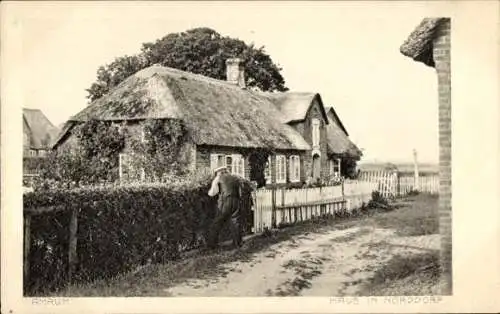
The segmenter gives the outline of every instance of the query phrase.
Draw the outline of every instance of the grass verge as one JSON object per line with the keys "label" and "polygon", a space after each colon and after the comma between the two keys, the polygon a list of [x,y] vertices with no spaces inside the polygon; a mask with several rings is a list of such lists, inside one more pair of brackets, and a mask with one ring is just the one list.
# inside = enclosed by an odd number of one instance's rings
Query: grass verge
{"label": "grass verge", "polygon": [[382,215],[371,215],[370,224],[376,227],[381,228],[395,229],[397,234],[401,236],[415,236],[435,234],[439,234],[438,203],[438,196],[432,195],[421,194],[399,201],[395,204],[396,209],[385,213]]}
{"label": "grass verge", "polygon": [[385,296],[410,295],[414,296],[429,295],[435,295],[440,294],[438,290],[440,277],[439,252],[432,252],[409,256],[394,256],[388,263],[378,270],[368,283],[362,284],[360,294],[362,296]]}

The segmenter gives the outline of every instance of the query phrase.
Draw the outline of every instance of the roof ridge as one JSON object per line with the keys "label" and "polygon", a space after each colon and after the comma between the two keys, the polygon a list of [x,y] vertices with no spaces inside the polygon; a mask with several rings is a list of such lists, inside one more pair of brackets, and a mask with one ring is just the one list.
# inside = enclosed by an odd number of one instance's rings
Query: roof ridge
{"label": "roof ridge", "polygon": [[[187,76],[193,79],[197,79],[208,82],[212,82],[217,84],[221,84],[226,86],[230,86],[242,90],[247,90],[242,88],[237,85],[224,80],[214,78],[204,75],[187,71],[181,70],[176,68],[155,64],[140,70],[136,74],[157,68],[176,74],[180,76]],[[157,75],[157,72],[152,73]]]}

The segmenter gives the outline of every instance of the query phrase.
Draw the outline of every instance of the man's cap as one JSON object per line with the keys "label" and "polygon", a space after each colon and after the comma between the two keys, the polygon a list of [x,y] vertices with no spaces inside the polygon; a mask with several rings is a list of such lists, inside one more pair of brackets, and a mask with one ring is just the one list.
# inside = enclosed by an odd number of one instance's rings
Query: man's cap
{"label": "man's cap", "polygon": [[226,166],[223,166],[219,167],[215,169],[214,168],[214,173],[217,173],[223,170],[227,170],[227,167]]}

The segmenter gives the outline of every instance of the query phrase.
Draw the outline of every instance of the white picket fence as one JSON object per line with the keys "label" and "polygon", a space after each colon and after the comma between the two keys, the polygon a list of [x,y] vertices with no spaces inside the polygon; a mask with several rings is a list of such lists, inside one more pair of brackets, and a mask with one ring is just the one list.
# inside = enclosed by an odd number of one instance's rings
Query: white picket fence
{"label": "white picket fence", "polygon": [[288,189],[267,189],[257,190],[254,195],[254,232],[259,233],[268,228],[285,224],[290,224],[325,215],[334,215],[340,212],[350,212],[355,209],[359,208],[370,201],[372,192],[378,188],[378,183],[374,182],[358,181],[346,181],[341,185],[316,188]]}
{"label": "white picket fence", "polygon": [[403,173],[384,171],[372,171],[370,172],[364,172],[360,173],[359,180],[378,184],[377,190],[385,197],[394,197],[406,195],[413,190],[417,190],[420,192],[435,194],[439,193],[439,173],[421,173],[418,178],[418,187],[416,187],[413,173]]}

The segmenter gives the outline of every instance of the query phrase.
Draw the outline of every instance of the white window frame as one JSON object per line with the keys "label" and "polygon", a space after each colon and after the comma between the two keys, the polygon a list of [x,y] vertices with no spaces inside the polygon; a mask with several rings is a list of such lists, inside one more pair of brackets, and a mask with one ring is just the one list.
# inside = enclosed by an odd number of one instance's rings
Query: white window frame
{"label": "white window frame", "polygon": [[37,156],[37,151],[33,149],[30,149],[30,156],[34,157]]}
{"label": "white window frame", "polygon": [[231,166],[231,173],[242,177],[245,177],[244,164],[244,159],[242,155],[240,154],[233,154],[225,156],[228,157],[230,156],[232,161]]}
{"label": "white window frame", "polygon": [[[127,164],[128,172],[128,174],[134,173],[134,169],[130,164],[130,155],[126,153],[120,153],[119,156],[119,177],[120,181],[124,179],[123,174],[124,164]],[[144,166],[139,169],[140,173],[140,181],[144,182],[146,178]]]}
{"label": "white window frame", "polygon": [[267,185],[268,184],[272,183],[272,161],[271,156],[269,156],[266,164],[264,170],[264,177]]}
{"label": "white window frame", "polygon": [[319,147],[320,143],[320,120],[316,118],[313,118],[312,121],[311,126],[312,124],[312,146],[315,147]]}
{"label": "white window frame", "polygon": [[122,180],[123,178],[123,173],[124,163],[126,163],[126,159],[128,158],[128,155],[124,153],[120,153],[119,156],[119,179]]}
{"label": "white window frame", "polygon": [[276,158],[276,170],[275,168],[276,176],[276,183],[286,183],[286,156],[284,155],[277,155]]}
{"label": "white window frame", "polygon": [[289,157],[289,174],[290,182],[299,182],[300,180],[300,157],[297,155],[293,155]]}
{"label": "white window frame", "polygon": [[339,158],[333,158],[335,159],[330,159],[330,175],[331,175],[335,177],[341,177],[341,159]]}
{"label": "white window frame", "polygon": [[[244,157],[240,154],[222,154],[214,153],[209,155],[211,160],[210,164],[210,168],[212,171],[221,166],[226,166],[231,173],[245,178],[245,161]],[[219,158],[222,158],[224,162],[222,165],[219,165]],[[231,159],[231,163],[229,165],[228,161],[229,157]]]}
{"label": "white window frame", "polygon": [[225,159],[225,155],[223,154],[212,153],[211,155],[210,153],[210,168],[212,171],[219,167],[219,158]]}

